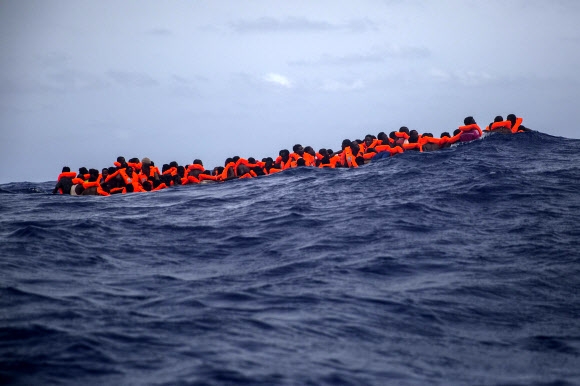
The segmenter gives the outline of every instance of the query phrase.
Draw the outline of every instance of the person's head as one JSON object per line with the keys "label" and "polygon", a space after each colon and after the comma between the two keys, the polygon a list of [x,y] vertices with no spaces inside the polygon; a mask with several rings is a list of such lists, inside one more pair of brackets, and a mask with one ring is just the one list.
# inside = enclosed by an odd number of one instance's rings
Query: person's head
{"label": "person's head", "polygon": [[346,149],[346,148],[351,146],[352,142],[352,141],[348,139],[344,139],[342,142],[341,146],[343,150]]}
{"label": "person's head", "polygon": [[119,168],[126,168],[127,164],[125,158],[123,156],[119,156],[118,158],[117,156],[117,163],[115,165]]}
{"label": "person's head", "polygon": [[461,131],[460,129],[459,129],[455,129],[453,133],[454,136],[462,132]]}
{"label": "person's head", "polygon": [[239,164],[236,171],[238,176],[242,176],[250,172],[250,170],[247,166],[243,164]]}
{"label": "person's head", "polygon": [[111,187],[109,183],[101,183],[100,185],[102,190],[108,193],[110,193],[110,191]]}
{"label": "person's head", "polygon": [[227,158],[224,163],[224,166],[226,166],[230,163],[234,162],[232,158]]}
{"label": "person's head", "polygon": [[353,154],[354,155],[358,154],[360,150],[360,146],[356,141],[352,141],[350,145],[350,148]]}
{"label": "person's head", "polygon": [[141,163],[141,173],[145,174],[146,175],[150,174],[151,163]]}
{"label": "person's head", "polygon": [[101,174],[102,178],[106,178],[109,174],[109,172],[108,168],[103,168],[101,172]]}
{"label": "person's head", "polygon": [[293,147],[293,152],[301,156],[304,154],[304,148],[299,144],[295,144]]}
{"label": "person's head", "polygon": [[236,163],[240,158],[240,156],[235,155],[237,156],[232,157],[232,162]]}
{"label": "person's head", "polygon": [[333,155],[334,153],[334,151],[330,148],[328,148],[327,151],[329,157]]}
{"label": "person's head", "polygon": [[214,177],[216,175],[221,175],[223,173],[224,169],[224,167],[218,166],[213,169],[213,173]]}
{"label": "person's head", "polygon": [[131,166],[127,166],[127,169],[126,167],[125,171],[128,176],[131,176],[133,172],[133,168]]}
{"label": "person's head", "polygon": [[494,119],[494,123],[496,122],[500,122],[504,121],[503,117],[501,116],[496,116]]}
{"label": "person's head", "polygon": [[279,156],[282,158],[283,162],[287,162],[289,158],[290,155],[289,150],[286,149],[282,149],[281,151],[280,149]]}
{"label": "person's head", "polygon": [[83,175],[88,174],[89,174],[88,169],[86,167],[83,167],[79,168],[79,174]]}
{"label": "person's head", "polygon": [[66,166],[65,166],[62,168],[62,171],[63,173],[72,171],[70,169],[70,167]]}
{"label": "person's head", "polygon": [[371,145],[374,139],[374,138],[371,134],[367,134],[365,137],[364,142],[367,147]]}
{"label": "person's head", "polygon": [[134,192],[134,186],[132,184],[128,184],[125,188],[127,193],[131,193]]}
{"label": "person's head", "polygon": [[508,115],[507,115],[506,119],[512,123],[512,126],[515,125],[516,121],[517,118],[515,114],[510,114]]}
{"label": "person's head", "polygon": [[315,155],[316,157],[316,153],[312,147],[313,146],[307,146],[305,147],[303,152],[308,154],[314,157]]}
{"label": "person's head", "polygon": [[148,157],[144,157],[141,161],[142,167],[149,166],[151,165],[151,161]]}
{"label": "person's head", "polygon": [[396,140],[399,138],[396,136],[396,132],[394,131],[393,131],[389,133],[389,138],[394,139],[392,140]]}
{"label": "person's head", "polygon": [[306,164],[304,159],[302,158],[298,158],[298,161],[297,159],[296,163],[298,167],[305,166]]}
{"label": "person's head", "polygon": [[185,167],[183,166],[178,166],[177,169],[177,174],[182,178],[184,178],[185,174]]}
{"label": "person's head", "polygon": [[74,188],[76,195],[81,195],[84,190],[85,190],[82,184],[76,184]]}
{"label": "person's head", "polygon": [[138,163],[140,162],[138,158],[136,157],[131,158],[128,162],[133,163]]}
{"label": "person's head", "polygon": [[89,168],[89,181],[92,182],[97,181],[99,176],[99,171],[96,169],[91,168],[90,170]]}
{"label": "person's head", "polygon": [[254,157],[250,157],[246,160],[248,160],[248,163],[253,164],[257,163],[256,162],[255,158]]}
{"label": "person's head", "polygon": [[409,134],[409,140],[408,138],[409,143],[417,143],[419,139],[419,135],[417,131],[415,130],[411,130]]}
{"label": "person's head", "polygon": [[471,116],[467,116],[469,117],[464,118],[464,125],[469,125],[474,124],[476,123],[473,117]]}
{"label": "person's head", "polygon": [[144,181],[142,184],[143,189],[147,191],[151,191],[152,190],[152,186],[150,181]]}
{"label": "person's head", "polygon": [[445,138],[443,137],[449,138],[450,136],[449,132],[442,132],[440,136],[440,138]]}
{"label": "person's head", "polygon": [[179,166],[177,162],[175,161],[171,161],[169,165],[170,168],[174,167],[177,168]]}
{"label": "person's head", "polygon": [[403,132],[407,134],[409,134],[409,130],[406,126],[402,126],[401,128],[400,126],[399,132]]}
{"label": "person's head", "polygon": [[323,148],[322,148],[317,152],[323,157],[328,157],[328,153],[327,149]]}
{"label": "person's head", "polygon": [[432,139],[433,135],[432,133],[424,133],[423,132],[422,137],[431,137]]}

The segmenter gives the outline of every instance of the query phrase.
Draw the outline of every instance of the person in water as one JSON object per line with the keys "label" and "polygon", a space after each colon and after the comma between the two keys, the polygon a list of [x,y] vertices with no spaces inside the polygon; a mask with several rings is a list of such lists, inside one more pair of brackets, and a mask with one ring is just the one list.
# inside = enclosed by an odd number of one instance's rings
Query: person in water
{"label": "person in water", "polygon": [[291,167],[292,160],[290,156],[289,150],[285,149],[283,149],[279,151],[279,155],[276,160],[275,163],[275,167],[279,169],[283,170],[287,169]]}
{"label": "person in water", "polygon": [[511,127],[512,133],[524,132],[528,132],[531,131],[531,130],[522,125],[523,119],[524,118],[518,117],[517,118],[515,114],[510,114],[505,118],[512,123],[512,129]]}
{"label": "person in water", "polygon": [[[251,157],[246,159],[238,156],[226,159],[224,166],[214,168],[212,172],[206,170],[201,160],[195,159],[191,165],[181,166],[175,161],[164,165],[161,173],[149,158],[145,157],[140,161],[135,157],[126,162],[124,156],[119,156],[112,167],[102,169],[100,175],[96,169],[79,168],[79,174],[71,172],[69,167],[64,167],[57,180],[53,193],[80,195],[98,194],[103,195],[144,191],[152,191],[175,185],[190,183],[199,183],[203,181],[221,182],[239,178],[250,178],[275,173],[291,167],[342,167],[351,168],[360,166],[372,159],[388,157],[401,153],[405,150],[431,151],[447,147],[456,142],[470,141],[481,137],[482,132],[472,116],[464,118],[464,125],[455,130],[452,137],[448,132],[443,132],[440,138],[435,138],[429,133],[420,134],[417,130],[409,130],[405,125],[387,135],[382,131],[376,137],[368,133],[363,140],[344,140],[341,151],[335,153],[329,148],[322,148],[316,153],[311,146],[303,147],[299,144],[294,145],[292,154],[286,149],[280,150],[278,158],[274,161],[269,157],[264,157],[260,162]],[[529,130],[522,125],[522,119],[510,113],[505,121],[498,115],[486,130],[502,132],[520,132]]]}
{"label": "person in water", "polygon": [[464,119],[464,125],[459,127],[460,132],[461,130],[460,139],[461,142],[468,142],[480,138],[483,134],[481,129],[476,122],[472,116],[469,116]]}
{"label": "person in water", "polygon": [[486,129],[486,131],[491,131],[497,133],[507,134],[511,134],[512,132],[512,122],[508,120],[504,120],[502,116],[496,116],[493,121]]}
{"label": "person in water", "polygon": [[58,177],[57,182],[51,194],[55,194],[57,193],[71,195],[71,189],[73,185],[73,180],[76,176],[76,172],[71,172],[70,167],[64,166],[62,169],[62,171]]}

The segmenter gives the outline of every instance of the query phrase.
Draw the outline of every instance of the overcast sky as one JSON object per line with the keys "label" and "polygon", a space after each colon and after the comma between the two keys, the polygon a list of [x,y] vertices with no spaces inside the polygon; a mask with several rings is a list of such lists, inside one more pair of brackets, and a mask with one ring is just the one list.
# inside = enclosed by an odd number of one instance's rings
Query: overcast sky
{"label": "overcast sky", "polygon": [[221,165],[228,156],[257,157],[276,156],[279,150],[298,144],[339,149],[343,138],[358,139],[368,133],[389,132],[403,125],[422,132],[453,131],[470,114],[484,127],[497,115],[518,114],[526,126],[556,136],[580,138],[578,119],[580,95],[580,0],[497,0],[426,1],[366,0],[162,1],[0,0],[0,182],[55,180],[63,166],[100,168],[111,166],[117,156],[151,158],[158,166],[173,160],[185,165],[200,157],[207,168]]}

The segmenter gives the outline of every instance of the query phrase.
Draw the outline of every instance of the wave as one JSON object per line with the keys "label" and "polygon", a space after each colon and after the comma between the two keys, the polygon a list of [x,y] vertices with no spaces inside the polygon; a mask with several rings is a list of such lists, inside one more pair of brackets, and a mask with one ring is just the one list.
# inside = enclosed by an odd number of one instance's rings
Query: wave
{"label": "wave", "polygon": [[580,142],[533,132],[510,136],[490,135],[481,140],[430,153],[406,153],[354,169],[296,168],[267,177],[195,186],[181,186],[154,193],[103,197],[70,197],[50,194],[54,182],[0,184],[0,278],[0,356],[0,382],[20,384],[80,383],[255,384],[579,384],[577,368],[580,340],[577,330],[580,229]]}

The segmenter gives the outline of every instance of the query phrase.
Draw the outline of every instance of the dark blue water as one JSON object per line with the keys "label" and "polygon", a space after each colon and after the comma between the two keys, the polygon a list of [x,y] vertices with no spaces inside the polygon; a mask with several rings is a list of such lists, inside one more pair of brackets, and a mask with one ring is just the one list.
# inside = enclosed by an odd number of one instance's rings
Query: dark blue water
{"label": "dark blue water", "polygon": [[434,153],[407,153],[355,169],[293,169],[276,175],[219,184],[178,187],[155,193],[105,197],[49,195],[55,182],[0,184],[0,382],[19,384],[110,384],[389,385],[580,385],[580,142],[533,132],[510,136],[492,135],[482,140]]}

